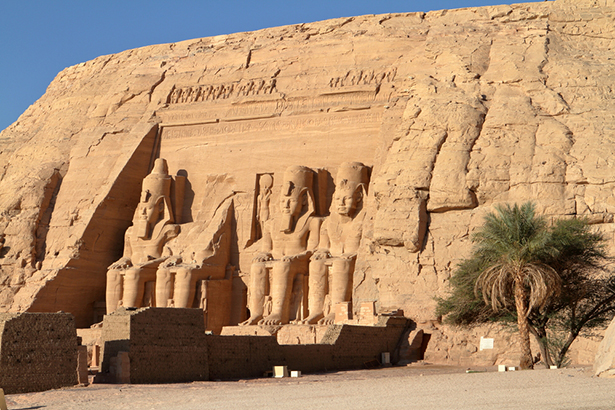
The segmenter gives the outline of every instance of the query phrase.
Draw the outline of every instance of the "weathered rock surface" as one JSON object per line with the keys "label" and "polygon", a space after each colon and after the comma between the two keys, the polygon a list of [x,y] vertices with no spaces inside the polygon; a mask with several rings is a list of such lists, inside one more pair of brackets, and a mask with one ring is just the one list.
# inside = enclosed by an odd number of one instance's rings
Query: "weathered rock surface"
{"label": "weathered rock surface", "polygon": [[[534,201],[540,211],[554,218],[581,215],[591,217],[598,229],[611,237],[614,231],[615,187],[614,91],[615,2],[611,0],[558,0],[550,2],[432,12],[355,17],[146,47],[99,58],[63,70],[50,85],[45,95],[0,135],[0,232],[6,235],[0,254],[0,309],[7,311],[69,311],[80,328],[100,320],[104,310],[106,268],[122,255],[124,233],[131,223],[143,180],[157,156],[168,160],[170,174],[183,174],[188,179],[180,224],[207,223],[223,201],[233,198],[234,226],[231,263],[234,267],[233,297],[245,298],[244,276],[249,270],[257,234],[255,193],[259,175],[272,174],[276,199],[285,167],[299,164],[334,175],[342,161],[359,161],[372,167],[363,236],[354,274],[353,300],[355,311],[362,301],[376,301],[377,311],[402,310],[417,322],[434,319],[434,297],[445,294],[454,265],[471,251],[469,235],[495,203]],[[330,199],[323,195],[316,207],[324,216]],[[321,192],[334,192],[326,177],[319,180]],[[230,312],[234,324],[245,318],[243,311]]]}
{"label": "weathered rock surface", "polygon": [[593,369],[596,376],[609,377],[613,377],[615,374],[615,319],[609,325],[604,335],[604,338],[601,342],[596,352]]}

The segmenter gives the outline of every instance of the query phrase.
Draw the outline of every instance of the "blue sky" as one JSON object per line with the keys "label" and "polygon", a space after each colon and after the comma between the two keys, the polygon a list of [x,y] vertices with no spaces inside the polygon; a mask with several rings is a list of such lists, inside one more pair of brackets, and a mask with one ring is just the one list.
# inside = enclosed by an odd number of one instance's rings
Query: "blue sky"
{"label": "blue sky", "polygon": [[[511,3],[511,1],[486,0],[314,0],[301,2],[293,0],[171,0],[0,0],[0,131],[14,122],[27,107],[43,95],[46,88],[58,72],[65,68],[100,56],[138,47],[230,33],[256,30],[269,27],[323,20],[332,18],[386,13],[424,11]],[[527,0],[524,2],[535,2],[543,0]]]}

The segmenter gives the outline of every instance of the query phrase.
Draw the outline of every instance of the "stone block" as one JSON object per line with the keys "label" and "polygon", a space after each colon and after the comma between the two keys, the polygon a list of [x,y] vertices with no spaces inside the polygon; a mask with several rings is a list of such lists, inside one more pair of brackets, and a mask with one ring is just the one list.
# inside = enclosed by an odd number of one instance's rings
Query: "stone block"
{"label": "stone block", "polygon": [[274,366],[273,369],[273,374],[275,378],[281,378],[288,377],[289,375],[287,366]]}
{"label": "stone block", "polygon": [[381,354],[381,359],[380,361],[382,365],[390,365],[391,363],[390,356],[390,352],[384,352],[382,353]]}
{"label": "stone block", "polygon": [[341,302],[335,305],[335,324],[343,323],[347,321],[352,319],[352,302]]}
{"label": "stone block", "polygon": [[370,325],[376,323],[377,320],[375,304],[375,301],[370,301],[368,302],[362,302],[360,306],[359,315],[359,323],[361,324]]}
{"label": "stone block", "polygon": [[78,383],[86,385],[88,384],[88,355],[87,346],[78,346],[77,372],[78,376]]}
{"label": "stone block", "polygon": [[101,359],[100,355],[101,353],[100,345],[97,344],[92,346],[92,355],[91,366],[94,367],[100,367]]}

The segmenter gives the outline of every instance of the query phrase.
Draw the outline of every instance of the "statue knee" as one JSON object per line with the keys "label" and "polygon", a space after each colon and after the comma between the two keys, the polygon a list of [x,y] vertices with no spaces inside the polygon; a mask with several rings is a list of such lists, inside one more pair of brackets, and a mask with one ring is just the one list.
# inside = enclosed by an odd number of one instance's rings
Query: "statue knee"
{"label": "statue knee", "polygon": [[336,272],[345,273],[350,271],[352,261],[351,260],[343,259],[334,259],[332,265],[332,271]]}
{"label": "statue knee", "polygon": [[121,274],[119,270],[112,269],[112,270],[107,271],[107,284],[112,286],[115,285],[121,281]]}
{"label": "statue knee", "polygon": [[252,262],[251,267],[251,272],[260,272],[266,270],[266,263],[264,262]]}
{"label": "statue knee", "polygon": [[140,277],[140,270],[138,269],[128,269],[125,274],[124,281],[127,283],[135,283],[139,281]]}
{"label": "statue knee", "polygon": [[280,260],[281,261],[277,261],[274,267],[274,270],[279,271],[281,271],[285,272],[290,271],[292,265],[292,261]]}
{"label": "statue knee", "polygon": [[189,282],[192,276],[192,271],[188,269],[179,269],[176,273],[176,279],[175,277],[176,282],[181,283]]}
{"label": "statue knee", "polygon": [[319,259],[317,260],[313,260],[309,262],[309,270],[310,274],[313,272],[317,274],[321,273],[322,272],[326,269],[325,259]]}
{"label": "statue knee", "polygon": [[167,281],[170,279],[171,275],[171,273],[169,269],[158,269],[156,273],[156,280],[159,281]]}

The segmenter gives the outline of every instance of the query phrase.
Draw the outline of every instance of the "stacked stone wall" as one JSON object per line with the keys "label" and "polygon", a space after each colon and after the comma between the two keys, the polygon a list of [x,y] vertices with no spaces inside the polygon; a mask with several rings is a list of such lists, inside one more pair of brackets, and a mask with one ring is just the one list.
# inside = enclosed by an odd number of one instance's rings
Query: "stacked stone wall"
{"label": "stacked stone wall", "polygon": [[152,383],[185,382],[200,380],[208,380],[207,345],[204,338],[205,329],[202,309],[179,309],[149,308],[138,314],[131,315],[131,327],[130,352],[131,368],[130,379],[132,383]]}
{"label": "stacked stone wall", "polygon": [[127,352],[130,361],[129,372],[130,383],[153,383],[186,382],[198,380],[205,380],[209,378],[203,311],[199,309],[144,308],[133,310],[121,309],[105,317],[103,325],[102,340],[103,345],[102,378],[108,380],[118,380],[117,365],[112,366],[112,359],[122,352]]}
{"label": "stacked stone wall", "polygon": [[[274,336],[205,335],[203,311],[199,309],[148,308],[129,311],[121,309],[105,317],[102,336],[104,346],[102,372],[110,374],[121,365],[111,366],[112,359],[122,352],[128,352],[130,383],[184,382],[196,380],[223,380],[258,377],[278,365],[286,365],[290,369],[306,372],[362,368],[379,360],[381,352],[390,352],[393,357],[400,339],[411,322],[402,317],[384,318],[375,326],[333,325],[329,327],[320,344],[296,345],[280,345]],[[115,382],[122,378],[116,375]]]}
{"label": "stacked stone wall", "polygon": [[0,313],[0,385],[7,394],[41,391],[77,384],[77,338],[74,319],[72,315],[67,313]]}
{"label": "stacked stone wall", "polygon": [[210,380],[224,380],[244,378],[260,377],[273,366],[286,364],[284,357],[275,336],[215,336],[211,335],[206,337],[209,355],[209,362]]}

